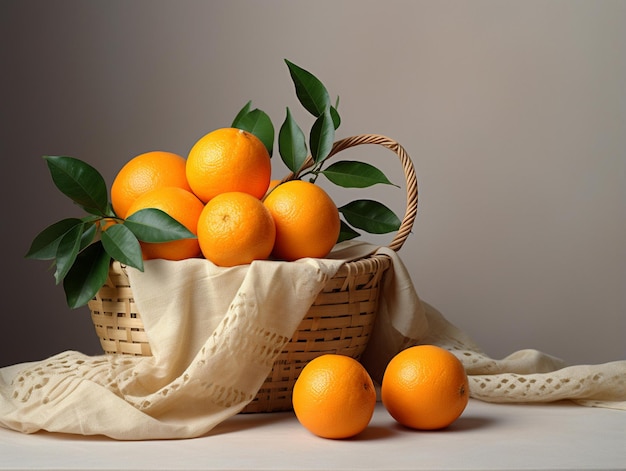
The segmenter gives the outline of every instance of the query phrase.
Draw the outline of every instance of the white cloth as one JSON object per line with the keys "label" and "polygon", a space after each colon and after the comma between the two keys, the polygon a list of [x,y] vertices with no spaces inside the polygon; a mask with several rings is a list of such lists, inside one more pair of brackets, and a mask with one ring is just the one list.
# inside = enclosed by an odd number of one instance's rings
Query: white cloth
{"label": "white cloth", "polygon": [[[295,262],[258,261],[246,266],[219,269],[206,260],[194,259],[178,262],[155,260],[147,262],[145,271],[128,270],[133,291],[153,353],[150,358],[112,355],[88,356],[70,350],[41,361],[15,365],[0,369],[0,425],[26,433],[42,430],[88,435],[103,435],[124,440],[189,438],[206,434],[216,425],[242,410],[254,396],[271,369],[273,360],[291,336],[321,289],[345,261],[359,258],[378,249],[364,243],[344,243],[327,259],[305,259]],[[381,248],[394,262],[385,277],[379,300],[380,306],[372,336],[362,360],[375,380],[380,380],[388,359],[405,347],[420,343],[436,344],[452,350],[463,362],[469,374],[472,397],[495,402],[521,402],[571,399],[583,404],[626,409],[626,360],[599,365],[566,367],[560,360],[528,349],[501,360],[490,359],[462,332],[451,324],[431,306],[421,301],[401,260],[392,250]]]}

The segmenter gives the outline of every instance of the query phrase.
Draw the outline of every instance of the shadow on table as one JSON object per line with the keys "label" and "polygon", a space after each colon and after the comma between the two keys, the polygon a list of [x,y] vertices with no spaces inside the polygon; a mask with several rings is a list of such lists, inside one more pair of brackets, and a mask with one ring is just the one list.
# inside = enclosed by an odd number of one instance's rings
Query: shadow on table
{"label": "shadow on table", "polygon": [[468,417],[461,416],[447,428],[440,430],[444,432],[448,431],[452,432],[465,431],[469,431],[486,428],[491,426],[495,424],[498,420],[491,418],[475,416],[466,416]]}
{"label": "shadow on table", "polygon": [[462,416],[447,427],[442,429],[428,430],[419,430],[408,427],[396,422],[388,427],[396,432],[412,432],[417,434],[422,433],[437,433],[441,434],[448,433],[455,433],[464,432],[487,428],[495,425],[498,421],[497,419],[477,416]]}
{"label": "shadow on table", "polygon": [[270,426],[277,423],[295,420],[294,412],[274,412],[272,413],[260,413],[238,414],[217,425],[213,429],[203,436],[207,436],[218,435],[241,431],[246,429],[261,428]]}

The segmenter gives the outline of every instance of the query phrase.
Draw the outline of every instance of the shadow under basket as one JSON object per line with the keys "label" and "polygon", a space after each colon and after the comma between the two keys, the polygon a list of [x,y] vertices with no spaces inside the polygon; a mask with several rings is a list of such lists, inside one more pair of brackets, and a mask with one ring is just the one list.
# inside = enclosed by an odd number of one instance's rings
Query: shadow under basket
{"label": "shadow under basket", "polygon": [[[292,389],[301,371],[308,362],[321,355],[328,353],[340,354],[359,359],[366,347],[374,325],[384,273],[391,267],[391,259],[383,254],[377,254],[357,260],[345,263],[327,283],[317,297],[290,340],[276,359],[271,371],[254,398],[242,411],[246,413],[292,410]],[[93,324],[105,353],[150,356],[151,350],[124,266],[115,261],[111,264],[107,281],[89,303]],[[405,151],[397,142],[380,135],[360,135],[336,142],[333,148],[332,155],[346,148],[362,144],[379,144],[393,151],[400,157],[407,182],[407,209],[399,230],[388,247],[396,251],[400,249],[412,229],[417,207],[417,185],[412,163]]]}

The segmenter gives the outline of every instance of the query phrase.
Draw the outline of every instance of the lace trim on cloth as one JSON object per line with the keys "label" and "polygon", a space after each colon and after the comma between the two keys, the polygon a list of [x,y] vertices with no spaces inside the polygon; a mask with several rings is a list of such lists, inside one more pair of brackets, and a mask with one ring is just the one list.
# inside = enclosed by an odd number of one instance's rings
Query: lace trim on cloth
{"label": "lace trim on cloth", "polygon": [[[549,373],[524,375],[512,374],[500,374],[493,377],[486,375],[473,375],[469,377],[471,382],[470,386],[473,397],[487,401],[497,396],[499,402],[530,402],[545,401],[547,395],[553,401],[568,399],[590,406],[624,408],[625,402],[619,400],[621,395],[601,394],[606,399],[613,399],[613,403],[606,400],[593,400],[594,395],[599,390],[615,391],[626,390],[626,377],[621,373],[615,373],[610,363],[605,365],[596,365],[592,367],[582,366],[573,366]],[[578,397],[588,398],[578,400]],[[606,372],[601,371],[606,368]]]}
{"label": "lace trim on cloth", "polygon": [[73,352],[66,352],[50,358],[45,362],[37,363],[32,367],[21,370],[11,382],[12,389],[11,398],[21,403],[36,402],[43,404],[53,403],[60,397],[71,392],[80,381],[96,381],[100,382],[113,392],[116,388],[116,380],[111,376],[112,368],[111,362],[115,357],[94,359],[86,358],[74,358]]}

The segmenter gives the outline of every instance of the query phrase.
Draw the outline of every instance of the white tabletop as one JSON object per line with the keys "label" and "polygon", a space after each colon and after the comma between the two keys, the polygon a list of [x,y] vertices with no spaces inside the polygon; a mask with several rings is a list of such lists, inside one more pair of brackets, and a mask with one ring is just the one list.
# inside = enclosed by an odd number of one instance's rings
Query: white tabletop
{"label": "white tabletop", "polygon": [[210,435],[190,440],[123,442],[101,437],[90,437],[45,433],[27,435],[0,428],[0,469],[91,470],[205,470],[282,469],[299,470],[343,469],[376,470],[414,470],[597,469],[626,470],[626,412],[608,409],[588,408],[565,402],[549,405],[497,405],[471,400],[463,415],[449,429],[422,433],[398,426],[379,403],[368,429],[357,437],[347,440],[329,440],[313,436],[297,422],[292,412],[238,415],[219,425]]}

